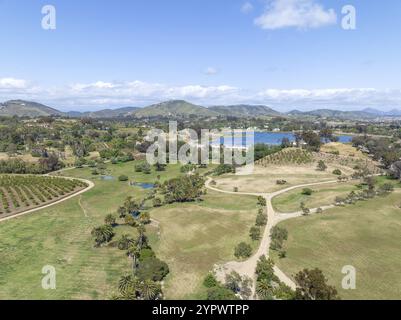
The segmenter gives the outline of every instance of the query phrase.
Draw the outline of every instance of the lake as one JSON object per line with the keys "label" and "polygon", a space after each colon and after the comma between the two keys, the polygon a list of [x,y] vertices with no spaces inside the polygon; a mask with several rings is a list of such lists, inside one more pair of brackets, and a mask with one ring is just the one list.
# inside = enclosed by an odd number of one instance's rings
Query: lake
{"label": "lake", "polygon": [[[293,133],[271,132],[255,132],[254,137],[254,144],[280,145],[284,138],[288,138],[290,142],[295,142],[295,136]],[[339,142],[344,143],[348,143],[352,142],[353,136],[347,135],[336,136],[339,138]],[[233,145],[238,146],[245,145],[245,137],[234,137]],[[214,141],[212,144],[219,144],[223,144],[223,138],[221,138],[219,143],[219,140]],[[224,144],[227,146],[232,145],[231,140],[227,139]]]}

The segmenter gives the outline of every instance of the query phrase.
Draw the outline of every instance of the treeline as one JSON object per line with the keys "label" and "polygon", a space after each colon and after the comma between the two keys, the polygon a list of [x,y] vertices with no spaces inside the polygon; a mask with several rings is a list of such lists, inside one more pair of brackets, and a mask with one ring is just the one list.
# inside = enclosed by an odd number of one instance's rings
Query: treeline
{"label": "treeline", "polygon": [[42,158],[37,162],[33,163],[24,161],[24,160],[20,159],[0,160],[0,173],[11,174],[43,174],[59,170],[63,168],[63,164],[56,155],[51,154],[46,158]]}

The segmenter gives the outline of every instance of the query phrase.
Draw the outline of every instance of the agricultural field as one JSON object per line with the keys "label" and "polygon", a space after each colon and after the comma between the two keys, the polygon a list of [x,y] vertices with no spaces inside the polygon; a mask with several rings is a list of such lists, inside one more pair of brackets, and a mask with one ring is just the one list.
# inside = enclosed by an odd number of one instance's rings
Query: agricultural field
{"label": "agricultural field", "polygon": [[0,219],[9,216],[54,202],[74,193],[89,186],[85,182],[75,179],[68,179],[52,177],[27,175],[0,175]]}
{"label": "agricultural field", "polygon": [[[329,280],[330,284],[335,285],[342,299],[399,299],[399,293],[401,289],[401,280],[399,276],[399,271],[401,267],[401,248],[399,244],[401,240],[401,192],[399,187],[393,194],[343,207],[337,207],[326,211],[320,215],[313,215],[283,222],[279,226],[288,229],[289,237],[285,245],[287,256],[283,259],[278,258],[276,252],[271,252],[279,268],[288,275],[292,277],[300,270],[304,268],[320,268]],[[345,265],[350,265],[356,268],[357,274],[356,290],[341,290],[341,282],[344,276],[341,271]]]}

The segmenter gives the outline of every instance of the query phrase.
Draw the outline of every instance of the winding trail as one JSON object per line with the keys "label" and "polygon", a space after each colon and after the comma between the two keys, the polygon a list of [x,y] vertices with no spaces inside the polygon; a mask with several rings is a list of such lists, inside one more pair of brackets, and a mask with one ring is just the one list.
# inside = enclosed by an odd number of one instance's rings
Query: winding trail
{"label": "winding trail", "polygon": [[[294,218],[301,217],[303,213],[302,211],[287,214],[275,212],[272,205],[272,199],[277,196],[299,188],[338,183],[338,180],[305,184],[294,186],[278,191],[271,193],[249,193],[225,191],[214,187],[210,185],[212,178],[209,178],[206,182],[206,188],[218,192],[229,194],[239,195],[262,196],[266,201],[266,205],[268,221],[261,240],[260,245],[256,253],[251,257],[245,261],[231,261],[219,266],[215,267],[216,276],[218,280],[224,282],[226,275],[234,271],[242,276],[246,276],[254,280],[252,291],[254,296],[255,290],[255,272],[258,261],[262,255],[269,257],[269,253],[271,240],[271,231],[274,226],[283,221]],[[296,289],[296,285],[290,277],[288,276],[275,265],[274,270],[275,274],[281,281],[294,290]],[[325,210],[334,207],[332,206],[321,207]],[[316,209],[312,209],[310,214],[316,213]]]}
{"label": "winding trail", "polygon": [[[95,185],[92,181],[84,179],[69,177],[65,177],[59,176],[57,177],[62,178],[70,180],[78,180],[84,182],[89,186],[79,191],[54,202],[49,203],[42,206],[31,209],[17,214],[6,217],[0,219],[0,223],[6,221],[30,214],[56,205],[85,193],[94,187]],[[84,211],[85,215],[87,214]],[[46,175],[44,176],[48,176],[50,175]],[[62,170],[65,171],[67,170]],[[79,202],[80,204],[80,199]]]}

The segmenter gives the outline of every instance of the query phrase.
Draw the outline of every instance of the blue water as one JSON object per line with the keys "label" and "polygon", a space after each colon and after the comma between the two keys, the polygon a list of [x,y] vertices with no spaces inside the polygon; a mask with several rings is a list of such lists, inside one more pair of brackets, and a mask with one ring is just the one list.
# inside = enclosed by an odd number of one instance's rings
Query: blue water
{"label": "blue water", "polygon": [[110,181],[114,180],[114,177],[112,176],[101,176],[100,179],[104,181]]}
{"label": "blue water", "polygon": [[133,186],[139,187],[146,190],[154,189],[155,185],[150,183],[137,183],[133,184]]}
{"label": "blue water", "polygon": [[[281,144],[284,138],[288,138],[290,142],[295,142],[295,137],[293,133],[267,132],[255,132],[254,136],[254,140],[255,144],[279,145]],[[243,137],[235,137],[233,140],[233,145],[237,146],[246,145],[245,136]],[[353,136],[342,135],[338,136],[339,142],[344,143],[351,143]],[[224,145],[232,145],[232,139],[226,139]],[[222,137],[219,142],[218,140],[213,142],[213,144],[217,144],[223,144],[224,139]]]}

